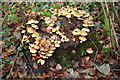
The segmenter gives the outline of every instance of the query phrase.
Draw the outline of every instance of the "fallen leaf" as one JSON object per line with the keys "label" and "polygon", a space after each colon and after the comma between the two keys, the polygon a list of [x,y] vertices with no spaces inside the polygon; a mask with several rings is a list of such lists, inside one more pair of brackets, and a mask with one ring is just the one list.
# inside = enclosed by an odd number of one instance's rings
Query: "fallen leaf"
{"label": "fallen leaf", "polygon": [[107,75],[108,75],[109,71],[110,73],[110,68],[109,64],[104,63],[103,65],[99,66],[95,64],[94,64],[98,71],[100,71],[102,74]]}
{"label": "fallen leaf", "polygon": [[34,69],[38,69],[38,67],[37,63],[34,63],[33,65]]}
{"label": "fallen leaf", "polygon": [[58,70],[62,69],[62,67],[59,63],[58,65],[57,63],[56,70]]}
{"label": "fallen leaf", "polygon": [[94,69],[93,68],[89,68],[84,70],[83,69],[82,73],[90,74],[91,75],[95,75],[93,73]]}

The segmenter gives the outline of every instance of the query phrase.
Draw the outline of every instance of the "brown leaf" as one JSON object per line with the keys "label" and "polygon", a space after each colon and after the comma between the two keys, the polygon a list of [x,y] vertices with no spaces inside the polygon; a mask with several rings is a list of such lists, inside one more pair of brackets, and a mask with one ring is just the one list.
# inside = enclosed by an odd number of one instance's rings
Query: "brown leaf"
{"label": "brown leaf", "polygon": [[57,63],[56,70],[58,70],[62,69],[62,67],[59,63],[58,65]]}
{"label": "brown leaf", "polygon": [[34,69],[38,69],[38,67],[37,63],[34,63],[33,65]]}

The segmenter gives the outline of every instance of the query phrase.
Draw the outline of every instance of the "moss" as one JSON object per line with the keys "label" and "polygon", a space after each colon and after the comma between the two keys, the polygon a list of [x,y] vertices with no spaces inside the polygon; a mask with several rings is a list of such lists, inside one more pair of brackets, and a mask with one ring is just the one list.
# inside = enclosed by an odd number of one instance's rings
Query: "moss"
{"label": "moss", "polygon": [[72,52],[73,48],[69,48],[68,46],[68,49],[65,49],[61,48],[57,49],[55,54],[54,54],[56,57],[57,61],[61,64],[63,68],[70,68],[71,66],[71,60],[75,59],[73,60],[75,60],[84,56],[87,54],[86,51],[87,48],[92,47],[93,47],[93,45],[91,41],[89,40],[79,45],[74,49],[76,52],[76,54],[75,54],[70,53]]}

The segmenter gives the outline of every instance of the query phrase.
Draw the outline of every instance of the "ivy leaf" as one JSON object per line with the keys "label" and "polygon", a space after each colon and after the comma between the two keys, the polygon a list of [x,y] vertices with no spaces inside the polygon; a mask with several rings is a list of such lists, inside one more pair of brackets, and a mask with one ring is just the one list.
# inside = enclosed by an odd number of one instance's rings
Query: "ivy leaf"
{"label": "ivy leaf", "polygon": [[5,60],[8,62],[11,60],[7,59]]}
{"label": "ivy leaf", "polygon": [[4,64],[1,64],[1,70],[4,66]]}
{"label": "ivy leaf", "polygon": [[10,61],[10,64],[13,64],[14,62],[15,61]]}
{"label": "ivy leaf", "polygon": [[6,48],[10,46],[11,43],[7,43],[5,46]]}
{"label": "ivy leaf", "polygon": [[20,54],[20,57],[22,57],[24,53],[22,52],[20,52],[19,56]]}
{"label": "ivy leaf", "polygon": [[20,47],[19,46],[17,50],[20,51],[23,49]]}
{"label": "ivy leaf", "polygon": [[11,38],[9,37],[7,39],[9,42]]}

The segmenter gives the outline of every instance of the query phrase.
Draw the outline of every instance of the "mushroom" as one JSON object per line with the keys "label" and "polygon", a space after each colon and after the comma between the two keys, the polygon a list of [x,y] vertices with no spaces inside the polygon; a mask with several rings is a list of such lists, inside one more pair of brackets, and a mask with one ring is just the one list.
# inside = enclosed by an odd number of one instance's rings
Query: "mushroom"
{"label": "mushroom", "polygon": [[89,17],[89,15],[91,14],[87,13],[83,16],[84,18]]}
{"label": "mushroom", "polygon": [[47,54],[45,55],[49,57],[53,55],[49,53],[47,53]]}
{"label": "mushroom", "polygon": [[84,14],[86,13],[85,10],[78,10],[79,13]]}
{"label": "mushroom", "polygon": [[26,24],[38,23],[38,21],[36,20],[30,19],[32,20],[29,20]]}
{"label": "mushroom", "polygon": [[47,52],[49,53],[53,53],[55,52],[51,50],[49,51]]}
{"label": "mushroom", "polygon": [[34,42],[37,46],[39,43],[39,41],[37,40]]}
{"label": "mushroom", "polygon": [[71,18],[71,13],[68,13],[66,16],[68,19]]}
{"label": "mushroom", "polygon": [[28,33],[34,33],[35,31],[36,30],[31,27],[28,27],[27,30]]}
{"label": "mushroom", "polygon": [[90,54],[94,52],[93,51],[92,48],[89,48],[85,51]]}
{"label": "mushroom", "polygon": [[43,55],[42,58],[44,59],[49,58],[47,56]]}
{"label": "mushroom", "polygon": [[23,35],[23,40],[27,39],[29,37],[27,35]]}
{"label": "mushroom", "polygon": [[36,54],[32,54],[32,56],[36,56]]}
{"label": "mushroom", "polygon": [[48,26],[47,29],[52,29],[54,27]]}
{"label": "mushroom", "polygon": [[34,48],[30,48],[30,52],[32,53],[36,53],[38,51]]}
{"label": "mushroom", "polygon": [[73,42],[74,41],[77,39],[73,38]]}
{"label": "mushroom", "polygon": [[87,40],[86,37],[83,36],[78,38],[82,41],[86,41]]}
{"label": "mushroom", "polygon": [[33,24],[31,24],[32,27],[36,29],[40,29],[39,28],[37,25]]}
{"label": "mushroom", "polygon": [[50,50],[55,50],[56,48],[54,44],[52,44],[50,48]]}
{"label": "mushroom", "polygon": [[35,50],[36,49],[37,49],[41,48],[37,45],[34,45]]}
{"label": "mushroom", "polygon": [[80,32],[82,36],[86,36],[87,35],[86,31],[80,31]]}
{"label": "mushroom", "polygon": [[44,47],[40,47],[40,51],[44,51],[46,49]]}
{"label": "mushroom", "polygon": [[69,13],[65,10],[63,10],[62,13],[63,16],[65,16]]}
{"label": "mushroom", "polygon": [[41,63],[42,66],[45,62],[45,60],[39,59],[37,62],[37,63]]}
{"label": "mushroom", "polygon": [[39,37],[39,33],[35,32],[32,34],[32,37]]}
{"label": "mushroom", "polygon": [[25,33],[27,31],[23,30],[22,29],[21,33]]}
{"label": "mushroom", "polygon": [[73,35],[77,35],[77,32],[75,31],[72,32]]}
{"label": "mushroom", "polygon": [[46,24],[49,24],[53,21],[50,19],[45,21]]}
{"label": "mushroom", "polygon": [[56,28],[52,28],[52,32],[56,32]]}
{"label": "mushroom", "polygon": [[86,28],[82,28],[81,32],[82,31],[90,32],[90,30]]}
{"label": "mushroom", "polygon": [[55,47],[60,47],[60,44],[59,43],[55,43]]}
{"label": "mushroom", "polygon": [[56,28],[57,32],[60,28],[60,26],[57,26]]}
{"label": "mushroom", "polygon": [[44,19],[45,21],[50,19],[50,17],[45,17]]}

